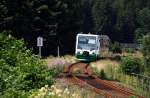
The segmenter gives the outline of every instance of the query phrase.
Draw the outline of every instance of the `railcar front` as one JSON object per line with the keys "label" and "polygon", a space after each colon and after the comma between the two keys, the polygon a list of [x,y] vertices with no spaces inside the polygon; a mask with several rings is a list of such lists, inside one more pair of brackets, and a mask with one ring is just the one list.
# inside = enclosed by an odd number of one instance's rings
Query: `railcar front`
{"label": "railcar front", "polygon": [[75,55],[76,53],[76,57],[78,60],[85,61],[95,61],[98,57],[100,52],[98,51],[100,50],[99,47],[100,49],[99,37],[98,35],[86,34],[78,34],[76,38],[76,51]]}

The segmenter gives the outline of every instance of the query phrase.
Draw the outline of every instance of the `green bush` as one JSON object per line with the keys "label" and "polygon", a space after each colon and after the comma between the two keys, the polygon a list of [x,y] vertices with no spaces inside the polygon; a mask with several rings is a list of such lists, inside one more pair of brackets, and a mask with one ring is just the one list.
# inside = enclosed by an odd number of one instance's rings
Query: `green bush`
{"label": "green bush", "polygon": [[120,61],[121,60],[121,56],[119,55],[115,55],[117,56],[111,57],[111,61],[112,60]]}
{"label": "green bush", "polygon": [[100,78],[103,79],[107,79],[106,75],[104,71],[104,70],[103,68],[100,72]]}
{"label": "green bush", "polygon": [[122,53],[121,47],[120,46],[118,42],[114,42],[114,43],[110,45],[110,51],[112,51],[114,53]]}
{"label": "green bush", "polygon": [[149,33],[143,37],[142,42],[142,52],[144,56],[145,66],[146,64],[145,70],[145,74],[149,76],[150,76],[150,33]]}
{"label": "green bush", "polygon": [[95,67],[92,67],[93,74],[97,76],[102,79],[107,79],[106,72],[105,74],[104,69],[99,70]]}
{"label": "green bush", "polygon": [[24,42],[23,40],[18,40],[15,38],[7,35],[3,33],[0,33],[0,97],[5,98],[19,98],[26,97],[29,95],[29,91],[43,87],[45,85],[49,85],[53,84],[52,76],[55,74],[55,70],[49,69],[44,65],[43,64],[43,63],[37,56],[32,54],[32,52],[25,47]]}
{"label": "green bush", "polygon": [[143,64],[141,59],[132,57],[124,57],[122,58],[121,59],[121,70],[125,73],[129,74],[134,73],[139,73],[143,72]]}
{"label": "green bush", "polygon": [[136,50],[132,48],[123,48],[122,51],[129,53],[135,53]]}
{"label": "green bush", "polygon": [[149,33],[143,37],[142,42],[142,52],[144,56],[146,63],[147,67],[149,67],[150,65],[150,33]]}

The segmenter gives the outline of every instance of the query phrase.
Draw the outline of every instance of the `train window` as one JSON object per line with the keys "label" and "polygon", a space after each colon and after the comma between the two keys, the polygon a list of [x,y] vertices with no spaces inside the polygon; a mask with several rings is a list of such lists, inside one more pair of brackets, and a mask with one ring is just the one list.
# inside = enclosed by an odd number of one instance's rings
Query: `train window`
{"label": "train window", "polygon": [[79,43],[86,44],[87,43],[87,39],[84,37],[79,37]]}
{"label": "train window", "polygon": [[96,42],[96,40],[94,39],[89,39],[88,44],[95,44]]}
{"label": "train window", "polygon": [[78,49],[82,49],[95,50],[96,48],[96,37],[92,36],[79,36],[78,39]]}

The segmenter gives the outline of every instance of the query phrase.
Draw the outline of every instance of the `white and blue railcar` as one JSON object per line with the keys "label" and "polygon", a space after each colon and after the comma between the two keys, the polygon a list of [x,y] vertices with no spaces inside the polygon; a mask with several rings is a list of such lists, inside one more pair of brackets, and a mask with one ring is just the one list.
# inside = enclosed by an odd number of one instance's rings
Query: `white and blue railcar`
{"label": "white and blue railcar", "polygon": [[78,34],[76,37],[76,50],[75,52],[76,58],[82,61],[95,61],[100,55],[100,39],[99,35],[89,34]]}

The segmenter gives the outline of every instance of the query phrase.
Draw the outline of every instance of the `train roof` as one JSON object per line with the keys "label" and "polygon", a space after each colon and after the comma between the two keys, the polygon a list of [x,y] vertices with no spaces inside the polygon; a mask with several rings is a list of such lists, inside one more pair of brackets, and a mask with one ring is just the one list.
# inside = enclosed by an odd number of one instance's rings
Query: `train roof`
{"label": "train roof", "polygon": [[99,35],[100,39],[105,39],[109,40],[110,39],[109,36],[105,35]]}
{"label": "train roof", "polygon": [[77,34],[77,36],[81,36],[79,35],[86,36],[98,36],[100,35],[90,34]]}

